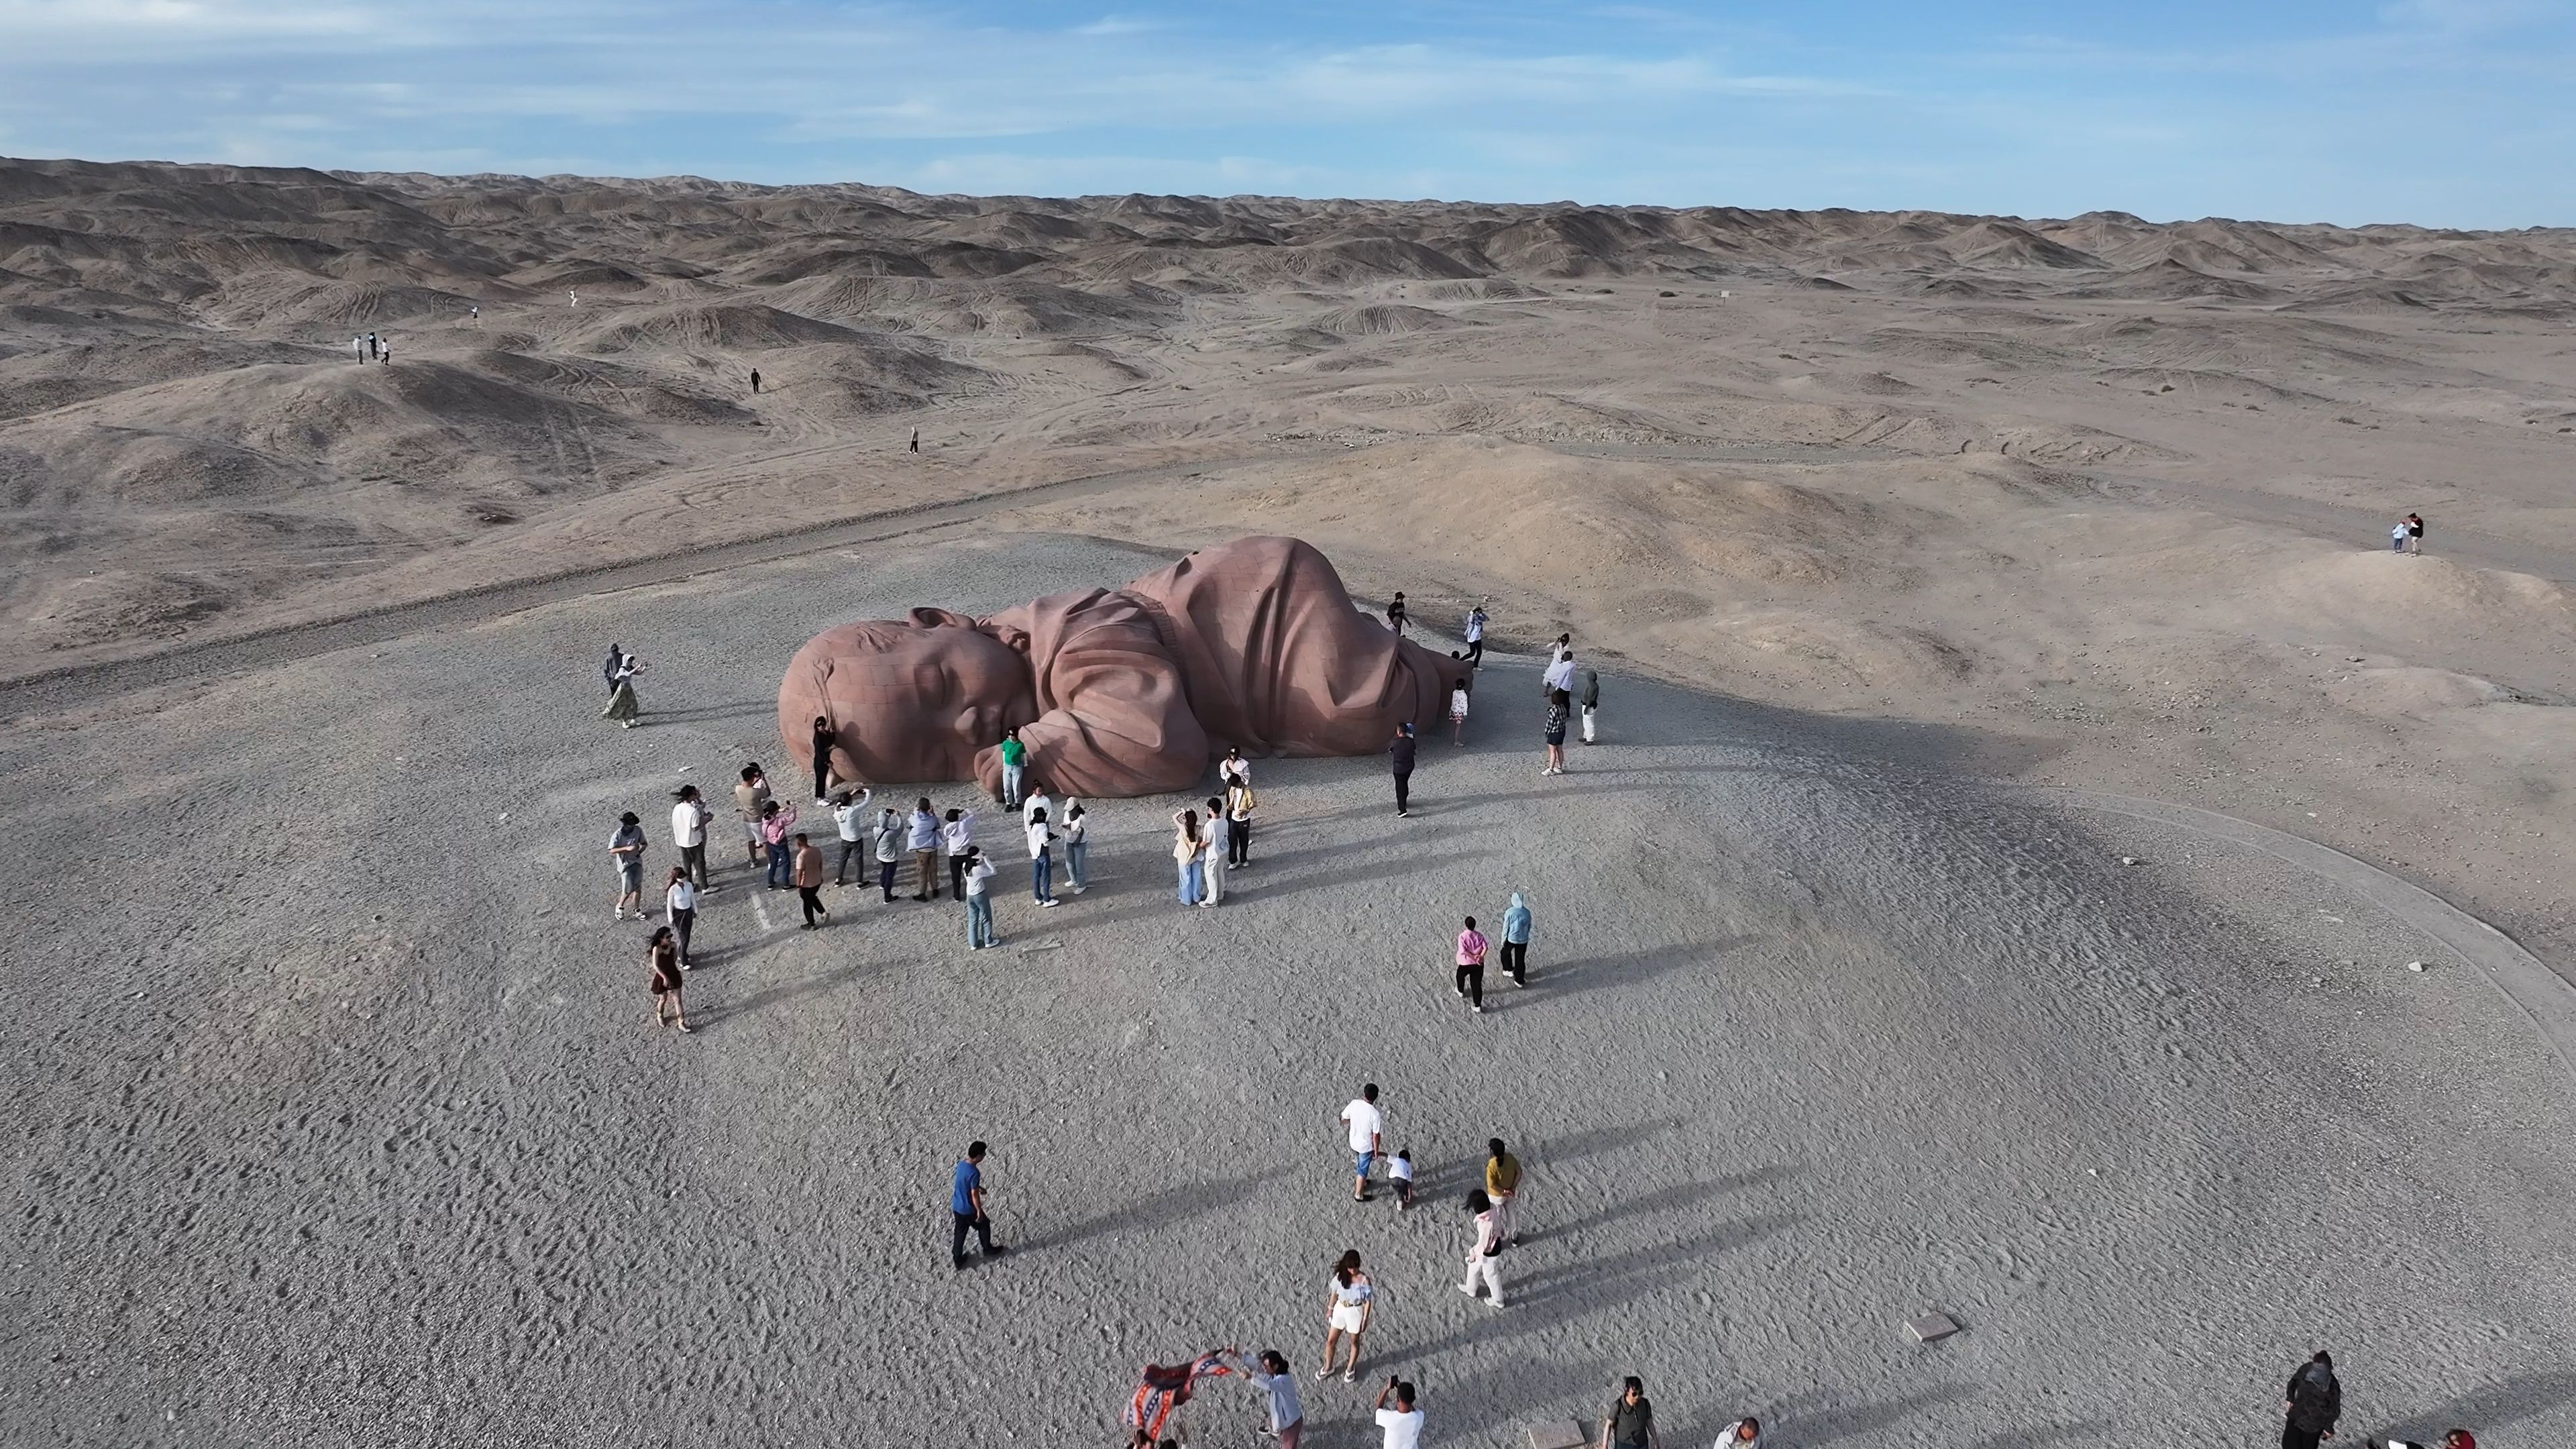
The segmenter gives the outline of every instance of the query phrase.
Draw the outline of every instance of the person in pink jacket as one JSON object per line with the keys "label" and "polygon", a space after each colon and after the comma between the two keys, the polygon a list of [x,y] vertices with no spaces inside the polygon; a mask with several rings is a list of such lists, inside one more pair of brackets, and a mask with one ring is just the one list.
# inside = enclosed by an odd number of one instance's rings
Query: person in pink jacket
{"label": "person in pink jacket", "polygon": [[1472,1011],[1483,1014],[1483,974],[1489,939],[1478,931],[1475,917],[1465,917],[1464,927],[1457,938],[1455,958],[1455,978],[1457,995],[1469,1002]]}

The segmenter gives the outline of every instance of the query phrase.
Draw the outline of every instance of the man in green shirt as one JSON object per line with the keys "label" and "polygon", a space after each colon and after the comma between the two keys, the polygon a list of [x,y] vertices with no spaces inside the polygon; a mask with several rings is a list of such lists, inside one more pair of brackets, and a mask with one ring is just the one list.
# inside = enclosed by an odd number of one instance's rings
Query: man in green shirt
{"label": "man in green shirt", "polygon": [[1004,808],[1017,809],[1021,804],[1027,747],[1018,739],[1017,729],[1007,731],[998,749],[1002,765],[1003,801]]}

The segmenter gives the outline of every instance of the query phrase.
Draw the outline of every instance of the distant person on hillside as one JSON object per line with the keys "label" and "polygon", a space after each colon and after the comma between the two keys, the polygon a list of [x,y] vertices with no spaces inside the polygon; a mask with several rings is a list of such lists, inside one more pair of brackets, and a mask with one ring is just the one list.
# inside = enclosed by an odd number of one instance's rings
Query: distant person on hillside
{"label": "distant person on hillside", "polygon": [[1522,893],[1514,891],[1502,921],[1502,966],[1517,987],[1527,987],[1527,948],[1532,936],[1533,917]]}
{"label": "distant person on hillside", "polygon": [[625,920],[630,903],[638,920],[642,919],[641,892],[646,840],[638,815],[630,811],[622,814],[609,846],[617,876],[618,890],[614,908],[614,920]]}
{"label": "distant person on hillside", "polygon": [[479,328],[480,324],[480,312],[479,305],[468,308],[473,325]]}
{"label": "distant person on hillside", "polygon": [[367,358],[366,339],[362,336],[353,338],[353,346],[357,363],[362,366],[366,364]]}
{"label": "distant person on hillside", "polygon": [[366,339],[370,358],[372,359],[380,356],[380,339],[376,333],[370,332]]}
{"label": "distant person on hillside", "polygon": [[1597,672],[1587,665],[1579,664],[1573,672],[1571,694],[1580,711],[1581,733],[1582,742],[1587,745],[1595,744],[1595,720],[1599,699],[1599,684]]}
{"label": "distant person on hillside", "polygon": [[1471,1011],[1480,1014],[1485,1011],[1482,996],[1483,973],[1489,943],[1488,938],[1478,931],[1475,917],[1467,916],[1455,944],[1455,990],[1460,998],[1469,1002]]}
{"label": "distant person on hillside", "polygon": [[917,455],[920,451],[919,427],[914,427],[911,431],[909,442],[909,452]]}
{"label": "distant person on hillside", "polygon": [[1386,608],[1385,615],[1391,629],[1400,636],[1404,633],[1407,615],[1405,595],[1402,591],[1397,591]]}
{"label": "distant person on hillside", "polygon": [[1450,716],[1453,727],[1453,745],[1463,747],[1463,729],[1469,713],[1470,686],[1468,677],[1461,677],[1454,685],[1450,700]]}
{"label": "distant person on hillside", "polygon": [[758,869],[765,854],[761,823],[765,807],[772,796],[763,772],[756,761],[745,765],[740,772],[739,781],[734,790],[738,819],[747,847],[747,866]]}
{"label": "distant person on hillside", "polygon": [[2409,537],[2407,525],[2402,521],[2392,526],[2390,532],[2390,542],[2391,552],[2401,554],[2407,551]]}
{"label": "distant person on hillside", "polygon": [[1388,749],[1398,817],[1409,815],[1409,783],[1416,761],[1416,743],[1413,724],[1402,724]]}
{"label": "distant person on hillside", "polygon": [[381,361],[383,365],[389,366],[392,360],[393,346],[389,338],[381,343]]}
{"label": "distant person on hillside", "polygon": [[1484,601],[1480,600],[1467,616],[1463,633],[1466,650],[1464,659],[1472,668],[1480,668],[1486,628],[1489,621]]}
{"label": "distant person on hillside", "polygon": [[692,1031],[686,1022],[682,996],[683,981],[679,949],[671,926],[656,927],[648,942],[645,960],[647,966],[650,990],[654,997],[657,1025],[676,1025],[683,1034]]}
{"label": "distant person on hillside", "polygon": [[750,391],[756,396],[761,393],[761,376],[758,368],[752,368],[749,374]]}
{"label": "distant person on hillside", "polygon": [[884,903],[893,903],[895,881],[904,850],[904,824],[892,805],[881,809],[873,828],[874,848],[878,884]]}
{"label": "distant person on hillside", "polygon": [[2284,1404],[2285,1424],[2281,1441],[2282,1449],[2317,1449],[2322,1440],[2330,1437],[2340,1417],[2341,1393],[2329,1352],[2320,1349],[2292,1375],[2286,1388]]}
{"label": "distant person on hillside", "polygon": [[2405,516],[2404,522],[2407,532],[2407,547],[2409,554],[2421,554],[2426,524],[2420,515],[2411,512]]}
{"label": "distant person on hillside", "polygon": [[640,704],[633,683],[634,677],[643,668],[633,655],[625,655],[610,676],[611,699],[601,718],[618,721],[625,728],[633,728],[640,713]]}
{"label": "distant person on hillside", "polygon": [[627,657],[621,644],[612,643],[603,665],[603,679],[609,692],[613,693],[616,687],[619,672]]}
{"label": "distant person on hillside", "polygon": [[578,296],[577,289],[568,289],[568,296],[570,307],[577,309],[578,305]]}
{"label": "distant person on hillside", "polygon": [[1563,688],[1551,692],[1544,722],[1544,738],[1547,750],[1547,763],[1542,772],[1546,775],[1561,775],[1565,773],[1563,749],[1570,707],[1570,696]]}

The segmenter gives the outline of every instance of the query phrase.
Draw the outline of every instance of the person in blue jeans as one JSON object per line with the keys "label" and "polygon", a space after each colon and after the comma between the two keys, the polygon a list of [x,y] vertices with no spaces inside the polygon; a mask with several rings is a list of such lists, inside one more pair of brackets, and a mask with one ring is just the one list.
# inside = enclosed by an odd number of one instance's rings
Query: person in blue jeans
{"label": "person in blue jeans", "polygon": [[963,898],[967,907],[970,950],[1000,945],[992,923],[989,887],[995,872],[989,860],[981,856],[980,847],[969,846],[963,861]]}
{"label": "person in blue jeans", "polygon": [[970,1143],[965,1158],[955,1165],[952,1180],[952,1268],[962,1270],[966,1265],[965,1244],[970,1228],[977,1236],[984,1256],[999,1256],[1007,1251],[1005,1246],[994,1241],[985,1205],[980,1166],[988,1151],[988,1145],[981,1140]]}
{"label": "person in blue jeans", "polygon": [[1051,843],[1056,836],[1048,824],[1048,812],[1043,808],[1032,810],[1027,827],[1027,840],[1031,858],[1031,874],[1033,898],[1039,906],[1052,907],[1058,904],[1051,891]]}
{"label": "person in blue jeans", "polygon": [[1073,893],[1079,895],[1087,889],[1087,826],[1084,807],[1078,804],[1071,806],[1066,818],[1066,826],[1063,833],[1069,880]]}
{"label": "person in blue jeans", "polygon": [[763,802],[760,824],[761,837],[765,847],[767,864],[766,883],[770,890],[784,890],[793,888],[790,837],[797,815],[792,807],[782,807],[775,799]]}

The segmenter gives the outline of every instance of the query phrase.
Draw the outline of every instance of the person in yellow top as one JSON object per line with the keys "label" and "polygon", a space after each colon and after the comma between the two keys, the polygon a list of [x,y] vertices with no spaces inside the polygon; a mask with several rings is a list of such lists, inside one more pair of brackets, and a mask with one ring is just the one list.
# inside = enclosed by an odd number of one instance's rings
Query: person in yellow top
{"label": "person in yellow top", "polygon": [[1485,1169],[1485,1192],[1494,1205],[1499,1237],[1507,1245],[1517,1245],[1519,1237],[1515,1215],[1517,1193],[1523,1179],[1523,1168],[1518,1159],[1507,1150],[1505,1142],[1500,1138],[1488,1140],[1489,1156]]}

